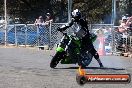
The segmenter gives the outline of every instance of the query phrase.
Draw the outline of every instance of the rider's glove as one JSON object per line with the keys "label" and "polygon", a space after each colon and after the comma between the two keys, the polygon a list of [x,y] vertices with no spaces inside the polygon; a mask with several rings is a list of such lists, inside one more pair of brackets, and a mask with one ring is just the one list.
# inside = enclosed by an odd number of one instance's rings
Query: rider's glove
{"label": "rider's glove", "polygon": [[58,27],[57,30],[61,32],[62,32],[62,28]]}
{"label": "rider's glove", "polygon": [[61,32],[66,30],[67,28],[67,26],[66,25],[62,25],[62,26],[57,28],[57,30]]}

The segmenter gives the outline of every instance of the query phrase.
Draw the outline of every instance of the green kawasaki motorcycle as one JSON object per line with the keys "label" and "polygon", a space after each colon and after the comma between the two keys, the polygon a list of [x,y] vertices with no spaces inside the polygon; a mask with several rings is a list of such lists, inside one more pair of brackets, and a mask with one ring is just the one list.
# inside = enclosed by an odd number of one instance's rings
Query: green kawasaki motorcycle
{"label": "green kawasaki motorcycle", "polygon": [[[75,36],[71,35],[66,34],[68,33],[62,32],[63,36],[60,42],[57,46],[56,51],[56,53],[53,57],[50,63],[50,66],[51,68],[55,68],[56,67],[58,63],[65,64],[78,64],[80,66],[84,67],[88,66],[91,62],[93,57],[89,51],[84,52],[86,53],[82,53],[80,52],[81,46],[81,40]],[[96,39],[98,37],[94,34],[91,34],[91,40],[93,43]],[[79,54],[81,58],[78,58]]]}

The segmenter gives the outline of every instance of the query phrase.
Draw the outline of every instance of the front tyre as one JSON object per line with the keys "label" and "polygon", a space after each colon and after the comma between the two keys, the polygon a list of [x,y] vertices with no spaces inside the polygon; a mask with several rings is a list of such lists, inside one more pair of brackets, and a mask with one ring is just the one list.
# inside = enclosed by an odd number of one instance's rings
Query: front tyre
{"label": "front tyre", "polygon": [[50,63],[50,67],[53,68],[55,68],[61,59],[63,59],[64,53],[62,52],[57,52],[52,59]]}

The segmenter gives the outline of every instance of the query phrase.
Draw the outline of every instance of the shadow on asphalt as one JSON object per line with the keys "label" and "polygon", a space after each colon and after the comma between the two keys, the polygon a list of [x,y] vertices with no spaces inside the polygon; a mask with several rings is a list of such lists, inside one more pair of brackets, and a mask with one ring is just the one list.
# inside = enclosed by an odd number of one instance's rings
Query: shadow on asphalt
{"label": "shadow on asphalt", "polygon": [[[87,67],[83,69],[96,69],[109,70],[125,70],[127,69],[121,68],[115,68],[103,67],[104,68],[100,67]],[[57,69],[78,69],[78,67],[68,67],[66,68],[54,68]]]}

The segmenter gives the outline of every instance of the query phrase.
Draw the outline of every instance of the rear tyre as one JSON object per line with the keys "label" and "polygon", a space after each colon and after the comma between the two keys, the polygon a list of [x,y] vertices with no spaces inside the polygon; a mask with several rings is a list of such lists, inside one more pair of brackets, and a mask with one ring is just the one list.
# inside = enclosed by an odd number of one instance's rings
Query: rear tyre
{"label": "rear tyre", "polygon": [[91,53],[87,52],[83,53],[80,55],[80,57],[78,61],[78,65],[84,68],[86,67],[91,63],[93,56]]}

